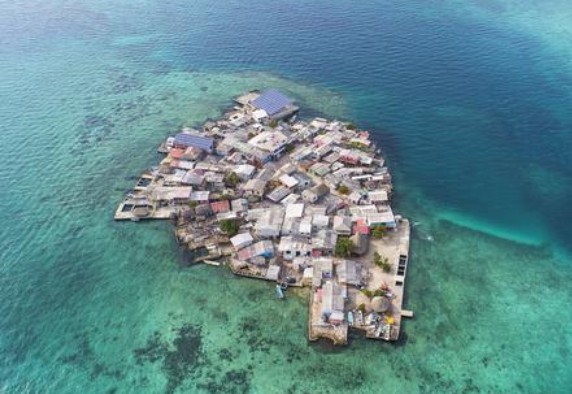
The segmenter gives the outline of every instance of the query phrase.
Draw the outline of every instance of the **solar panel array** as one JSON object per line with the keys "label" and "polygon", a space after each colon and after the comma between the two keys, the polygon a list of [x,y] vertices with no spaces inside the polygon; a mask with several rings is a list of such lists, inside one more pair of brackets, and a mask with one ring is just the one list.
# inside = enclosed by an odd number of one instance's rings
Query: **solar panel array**
{"label": "solar panel array", "polygon": [[181,145],[189,147],[194,147],[199,148],[205,150],[212,150],[214,140],[211,138],[182,133],[178,133],[175,137],[174,145]]}
{"label": "solar panel array", "polygon": [[292,104],[292,100],[276,90],[268,90],[251,102],[256,108],[264,110],[270,116],[271,116],[279,112],[288,105]]}

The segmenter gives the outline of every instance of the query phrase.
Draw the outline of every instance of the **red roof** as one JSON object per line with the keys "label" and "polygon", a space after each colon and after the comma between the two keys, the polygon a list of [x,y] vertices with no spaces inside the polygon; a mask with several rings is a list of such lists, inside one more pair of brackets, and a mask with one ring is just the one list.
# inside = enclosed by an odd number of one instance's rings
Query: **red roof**
{"label": "red roof", "polygon": [[170,155],[173,159],[181,159],[182,155],[184,154],[184,150],[176,148],[172,149],[171,148]]}
{"label": "red roof", "polygon": [[354,234],[358,233],[366,235],[370,235],[370,229],[368,225],[366,224],[364,219],[358,219],[353,227],[353,232]]}
{"label": "red roof", "polygon": [[228,200],[222,200],[224,201],[220,201],[211,203],[211,207],[214,213],[220,213],[229,212],[230,210],[230,204]]}

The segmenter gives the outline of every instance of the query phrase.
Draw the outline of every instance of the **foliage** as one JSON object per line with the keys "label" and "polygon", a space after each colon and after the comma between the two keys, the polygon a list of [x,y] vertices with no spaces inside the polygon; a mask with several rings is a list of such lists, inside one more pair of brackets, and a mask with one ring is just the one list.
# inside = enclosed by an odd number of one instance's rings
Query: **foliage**
{"label": "foliage", "polygon": [[362,303],[356,308],[363,313],[367,312],[366,311],[366,307],[364,303]]}
{"label": "foliage", "polygon": [[336,244],[335,249],[335,256],[340,257],[349,257],[354,247],[354,244],[352,240],[348,237],[339,237]]}
{"label": "foliage", "polygon": [[386,228],[385,227],[380,225],[381,226],[376,226],[372,228],[371,233],[373,238],[377,239],[381,239],[385,236],[386,230]]}
{"label": "foliage", "polygon": [[236,221],[230,220],[223,220],[219,223],[220,229],[231,237],[237,234],[239,230],[239,225]]}
{"label": "foliage", "polygon": [[350,189],[345,185],[339,185],[336,190],[341,194],[346,195],[350,193]]}
{"label": "foliage", "polygon": [[239,176],[234,172],[231,172],[226,175],[224,180],[226,185],[229,187],[236,187],[240,182],[241,181]]}
{"label": "foliage", "polygon": [[276,128],[278,125],[278,121],[275,119],[274,119],[270,121],[269,126],[269,127],[274,128]]}
{"label": "foliage", "polygon": [[219,198],[219,200],[232,200],[233,198],[233,196],[229,194],[222,194]]}
{"label": "foliage", "polygon": [[346,125],[346,129],[350,130],[354,130],[356,129],[356,125],[353,124],[353,123],[349,123]]}
{"label": "foliage", "polygon": [[295,147],[293,144],[290,143],[285,146],[285,152],[288,153],[292,153],[294,151]]}
{"label": "foliage", "polygon": [[351,147],[362,151],[367,151],[368,149],[366,145],[356,141],[350,143]]}
{"label": "foliage", "polygon": [[188,205],[190,208],[194,208],[198,205],[198,201],[190,201],[188,204]]}
{"label": "foliage", "polygon": [[384,262],[383,262],[381,267],[382,269],[385,273],[389,273],[391,270],[391,264],[387,261],[387,257]]}
{"label": "foliage", "polygon": [[370,299],[373,297],[373,292],[370,290],[368,289],[364,289],[360,291],[364,294],[364,295]]}
{"label": "foliage", "polygon": [[386,292],[384,290],[378,289],[374,291],[373,295],[374,297],[381,296],[385,296]]}
{"label": "foliage", "polygon": [[379,253],[375,252],[373,258],[373,263],[377,266],[381,268],[385,273],[389,273],[391,270],[391,265],[389,262],[387,257],[382,257]]}
{"label": "foliage", "polygon": [[252,132],[249,132],[247,136],[249,140],[251,139],[256,135]]}

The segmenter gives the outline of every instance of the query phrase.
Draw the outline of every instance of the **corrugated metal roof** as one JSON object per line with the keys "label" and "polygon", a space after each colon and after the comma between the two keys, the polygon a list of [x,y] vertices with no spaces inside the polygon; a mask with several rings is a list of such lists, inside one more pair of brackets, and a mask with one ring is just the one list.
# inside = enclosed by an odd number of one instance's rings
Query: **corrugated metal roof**
{"label": "corrugated metal roof", "polygon": [[292,100],[276,90],[272,89],[265,92],[250,103],[258,109],[263,109],[270,116],[271,116],[279,112],[288,105],[292,104],[293,100]]}

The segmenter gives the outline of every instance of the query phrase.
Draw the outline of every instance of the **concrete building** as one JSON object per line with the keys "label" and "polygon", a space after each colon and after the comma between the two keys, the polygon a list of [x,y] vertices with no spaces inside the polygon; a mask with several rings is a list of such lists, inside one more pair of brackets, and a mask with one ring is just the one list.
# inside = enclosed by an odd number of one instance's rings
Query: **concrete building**
{"label": "concrete building", "polygon": [[306,256],[310,256],[312,251],[312,247],[306,239],[294,236],[285,236],[280,239],[280,242],[278,247],[278,251],[283,254],[283,258],[287,260],[291,260],[297,257]]}
{"label": "concrete building", "polygon": [[302,196],[303,200],[308,202],[311,203],[315,203],[321,198],[328,194],[330,190],[329,187],[323,184],[320,184],[315,186],[310,189],[305,190],[302,192]]}
{"label": "concrete building", "polygon": [[339,283],[354,286],[358,286],[362,285],[363,277],[363,267],[358,263],[352,260],[341,260],[336,266],[336,273]]}
{"label": "concrete building", "polygon": [[346,216],[342,216],[336,215],[333,219],[333,230],[339,235],[344,235],[348,236],[351,235],[352,229],[352,222],[350,217]]}
{"label": "concrete building", "polygon": [[266,182],[259,179],[251,179],[243,186],[243,190],[246,196],[256,196],[263,197],[265,192],[266,184]]}
{"label": "concrete building", "polygon": [[240,233],[242,234],[238,234],[230,239],[231,243],[233,244],[233,246],[237,251],[252,244],[254,240],[251,234],[249,233]]}
{"label": "concrete building", "polygon": [[248,144],[261,150],[269,153],[273,158],[277,158],[284,152],[286,147],[288,143],[288,138],[282,133],[278,131],[265,131],[255,136],[248,141]]}

